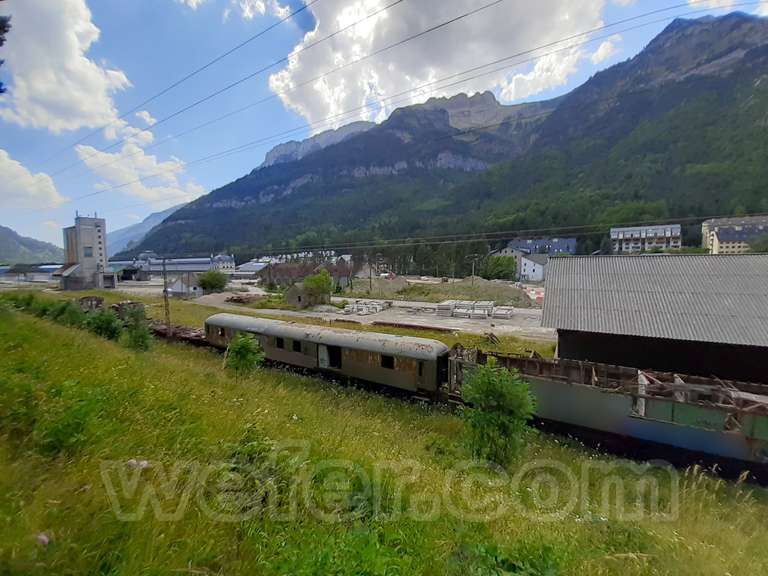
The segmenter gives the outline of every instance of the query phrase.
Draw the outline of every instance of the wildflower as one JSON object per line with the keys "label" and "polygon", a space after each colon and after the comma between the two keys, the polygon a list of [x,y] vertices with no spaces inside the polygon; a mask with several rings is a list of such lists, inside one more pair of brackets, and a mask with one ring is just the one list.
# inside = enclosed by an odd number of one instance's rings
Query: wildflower
{"label": "wildflower", "polygon": [[44,533],[38,533],[36,536],[37,543],[44,547],[47,547],[50,541],[50,539],[48,535]]}

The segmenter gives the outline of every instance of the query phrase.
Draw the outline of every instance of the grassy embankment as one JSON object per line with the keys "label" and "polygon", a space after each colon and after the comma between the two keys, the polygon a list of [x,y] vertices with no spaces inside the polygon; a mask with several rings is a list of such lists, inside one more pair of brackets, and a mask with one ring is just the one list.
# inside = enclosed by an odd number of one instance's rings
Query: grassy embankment
{"label": "grassy embankment", "polygon": [[[245,306],[238,306],[238,311],[224,310],[211,306],[202,305],[191,301],[170,299],[172,321],[174,324],[200,328],[204,326],[205,319],[216,313],[227,312],[315,325],[330,326],[340,328],[436,339],[450,346],[458,343],[467,348],[477,348],[488,352],[511,353],[524,353],[529,350],[534,350],[545,357],[553,357],[555,347],[554,343],[524,340],[511,336],[498,336],[498,343],[490,341],[482,335],[458,332],[443,332],[425,329],[411,328],[398,328],[387,326],[376,326],[340,321],[332,322],[316,318],[293,316],[282,316],[278,314],[267,314]],[[164,320],[163,302],[161,298],[128,295],[113,291],[55,292],[35,292],[38,298],[65,298],[72,299],[92,295],[103,296],[107,305],[126,300],[142,301],[145,305],[148,318]]]}
{"label": "grassy embankment", "polygon": [[[534,506],[532,495],[547,498],[546,483],[537,485],[525,474],[519,484],[479,482],[464,496],[450,472],[464,456],[459,440],[463,426],[457,417],[442,411],[269,368],[238,381],[222,371],[221,357],[209,351],[158,343],[150,353],[136,353],[87,333],[7,310],[0,322],[0,574],[30,574],[391,574],[662,575],[764,574],[768,569],[768,505],[765,491],[721,482],[691,471],[682,478],[678,513],[666,522],[653,516],[627,521],[600,505],[605,485],[597,471],[576,492],[579,504],[554,522],[541,520],[547,509]],[[179,521],[161,521],[149,510],[136,521],[121,521],[113,511],[100,466],[110,461],[129,478],[138,472],[127,465],[147,459],[147,468],[140,473],[136,495],[157,484],[161,468],[180,463],[225,463],[200,499],[194,497]],[[269,446],[298,442],[304,452],[297,460],[282,459],[258,467],[258,479],[271,481],[285,499],[291,479],[310,470],[312,495],[328,490],[318,509],[300,504],[291,521],[263,512],[232,522],[217,521],[207,510],[230,511],[227,505],[258,491],[254,484],[233,482],[238,465],[268,461]],[[597,470],[620,462],[542,434],[532,439],[521,460],[508,471],[517,479],[523,467],[543,458],[578,476],[585,465]],[[341,458],[369,472],[385,461],[410,468],[413,475],[385,474],[381,510],[362,483],[344,482],[317,470],[318,463]],[[482,500],[505,506],[507,511],[492,519],[463,513]],[[427,520],[397,513],[396,501],[428,510],[431,497],[442,496]],[[188,486],[183,481],[160,492],[165,512],[173,511]],[[630,497],[642,492],[642,482],[626,470],[616,472]],[[124,513],[137,510],[138,496],[120,498]],[[670,491],[662,486],[661,501],[670,502]],[[575,492],[564,492],[554,500],[563,503]],[[119,487],[114,472],[106,475]]]}

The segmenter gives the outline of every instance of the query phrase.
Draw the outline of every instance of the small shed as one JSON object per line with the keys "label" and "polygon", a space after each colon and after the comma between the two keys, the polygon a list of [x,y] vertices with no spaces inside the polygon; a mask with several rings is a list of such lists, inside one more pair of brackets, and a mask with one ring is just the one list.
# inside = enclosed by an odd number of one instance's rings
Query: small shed
{"label": "small shed", "polygon": [[290,305],[302,309],[325,304],[330,304],[330,294],[318,294],[308,290],[303,283],[295,283],[286,293],[286,302]]}
{"label": "small shed", "polygon": [[168,290],[169,297],[194,298],[203,295],[203,290],[199,283],[198,273],[186,273],[179,275],[176,279],[169,283]]}

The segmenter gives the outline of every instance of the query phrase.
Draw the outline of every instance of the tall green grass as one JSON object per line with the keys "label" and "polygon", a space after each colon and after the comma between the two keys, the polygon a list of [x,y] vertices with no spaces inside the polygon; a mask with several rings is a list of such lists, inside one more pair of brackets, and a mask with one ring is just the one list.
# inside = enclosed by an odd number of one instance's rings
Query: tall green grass
{"label": "tall green grass", "polygon": [[[516,487],[495,488],[489,483],[478,483],[467,494],[448,482],[453,465],[466,457],[459,443],[463,422],[450,412],[269,368],[237,379],[222,369],[222,356],[208,351],[159,343],[148,353],[137,353],[89,333],[5,310],[0,329],[0,574],[341,574],[385,574],[668,575],[765,574],[768,570],[768,508],[764,489],[715,480],[695,468],[682,477],[678,515],[669,522],[652,517],[623,522],[598,507],[604,488],[597,473],[584,487],[579,507],[558,520],[546,521],[527,506],[540,486],[524,478]],[[374,513],[374,502],[362,484],[341,482],[331,493],[338,522],[325,523],[301,507],[289,523],[263,514],[240,522],[215,522],[195,506],[179,521],[163,522],[149,514],[135,522],[120,521],[113,510],[102,476],[102,462],[148,463],[141,477],[151,479],[163,465],[217,462],[221,481],[231,480],[240,467],[256,466],[259,480],[276,485],[280,495],[295,472],[328,460],[344,459],[367,471],[383,461],[413,467],[411,477],[393,473],[384,484],[382,514]],[[444,509],[427,521],[387,515],[399,495],[414,504],[446,491],[456,503],[466,498],[475,504],[490,495],[504,503],[521,502],[496,519],[459,517]],[[601,469],[622,463],[560,438],[540,435],[528,446],[510,476],[534,461],[548,460],[575,474],[586,465]],[[283,460],[266,458],[274,447],[287,443],[301,445],[300,453]],[[629,494],[642,491],[642,481],[620,470]],[[333,474],[322,474],[312,482],[333,485]],[[170,500],[182,496],[179,487],[170,490]]]}

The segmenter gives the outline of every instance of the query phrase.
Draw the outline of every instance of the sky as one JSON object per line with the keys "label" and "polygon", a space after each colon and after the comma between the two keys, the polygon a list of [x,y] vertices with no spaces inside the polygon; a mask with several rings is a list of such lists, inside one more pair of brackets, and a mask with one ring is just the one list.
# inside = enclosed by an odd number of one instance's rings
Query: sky
{"label": "sky", "polygon": [[[747,4],[739,0],[617,0],[429,0],[306,0],[243,0],[0,0],[0,14],[10,14],[12,27],[0,52],[0,79],[8,90],[0,96],[0,223],[28,236],[62,245],[62,227],[71,225],[76,212],[104,216],[111,231],[140,221],[151,213],[196,198],[258,168],[268,150],[282,141],[298,139],[357,120],[383,121],[395,108],[439,96],[490,90],[505,105],[554,97],[573,89],[598,71],[635,55],[674,18],[720,14],[736,9],[768,16],[768,2]],[[411,40],[403,41],[474,9],[473,14]],[[235,50],[184,81],[186,76],[237,46]],[[502,63],[469,73],[465,71],[506,58]]]}

